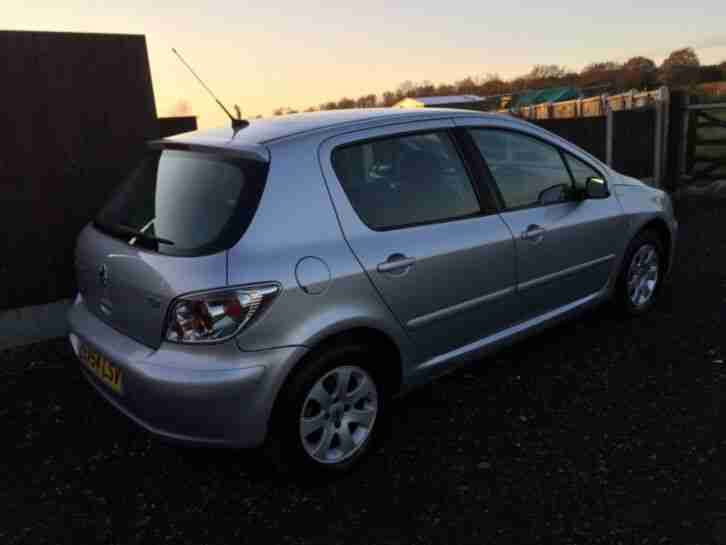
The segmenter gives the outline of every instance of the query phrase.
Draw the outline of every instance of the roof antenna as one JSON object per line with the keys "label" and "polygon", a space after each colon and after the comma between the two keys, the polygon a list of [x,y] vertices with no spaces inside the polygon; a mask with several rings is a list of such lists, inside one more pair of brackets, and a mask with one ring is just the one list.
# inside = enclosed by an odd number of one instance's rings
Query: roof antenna
{"label": "roof antenna", "polygon": [[220,107],[231,120],[232,128],[235,133],[249,125],[249,121],[242,119],[239,106],[235,104],[234,106],[237,116],[235,119],[233,116],[201,79],[186,61],[182,57],[174,47],[172,51],[212,97]]}

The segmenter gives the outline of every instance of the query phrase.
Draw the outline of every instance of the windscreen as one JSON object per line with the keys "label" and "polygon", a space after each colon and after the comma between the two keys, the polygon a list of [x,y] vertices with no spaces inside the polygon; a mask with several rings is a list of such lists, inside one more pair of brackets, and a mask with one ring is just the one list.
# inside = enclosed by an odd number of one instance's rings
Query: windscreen
{"label": "windscreen", "polygon": [[130,244],[168,255],[190,256],[208,254],[228,249],[239,240],[254,216],[264,185],[268,167],[266,163],[250,160],[234,159],[214,153],[167,149],[150,153],[141,163],[97,217],[95,223],[98,228],[111,235],[125,240]]}

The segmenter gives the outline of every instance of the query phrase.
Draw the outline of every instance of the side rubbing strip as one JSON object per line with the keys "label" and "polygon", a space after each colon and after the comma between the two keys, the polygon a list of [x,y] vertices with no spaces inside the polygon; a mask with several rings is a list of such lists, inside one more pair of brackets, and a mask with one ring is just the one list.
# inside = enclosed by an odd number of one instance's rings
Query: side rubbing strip
{"label": "side rubbing strip", "polygon": [[515,287],[514,286],[495,292],[448,307],[436,311],[410,320],[407,324],[408,327],[413,328],[421,327],[437,320],[447,318],[456,314],[473,308],[482,304],[489,303],[499,299],[515,292]]}
{"label": "side rubbing strip", "polygon": [[611,260],[615,258],[615,254],[612,254],[607,256],[586,262],[557,272],[533,279],[519,284],[519,290],[522,291],[557,279],[566,276]]}

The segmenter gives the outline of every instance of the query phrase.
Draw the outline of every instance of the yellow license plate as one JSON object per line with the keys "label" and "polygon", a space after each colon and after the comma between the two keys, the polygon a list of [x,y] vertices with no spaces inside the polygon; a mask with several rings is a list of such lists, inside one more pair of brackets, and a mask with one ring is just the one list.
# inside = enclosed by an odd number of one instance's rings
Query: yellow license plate
{"label": "yellow license plate", "polygon": [[115,366],[105,357],[95,351],[84,344],[81,344],[79,352],[79,358],[86,367],[104,383],[119,394],[123,394],[122,370]]}

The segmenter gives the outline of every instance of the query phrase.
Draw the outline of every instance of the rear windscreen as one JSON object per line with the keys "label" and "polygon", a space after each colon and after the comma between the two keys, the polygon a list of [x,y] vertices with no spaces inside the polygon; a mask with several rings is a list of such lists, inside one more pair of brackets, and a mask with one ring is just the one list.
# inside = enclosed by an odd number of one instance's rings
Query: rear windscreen
{"label": "rear windscreen", "polygon": [[212,153],[166,149],[150,153],[98,215],[95,224],[98,228],[131,244],[165,254],[187,256],[208,254],[228,249],[239,240],[254,216],[264,185],[268,168],[267,163],[244,159],[234,159]]}

